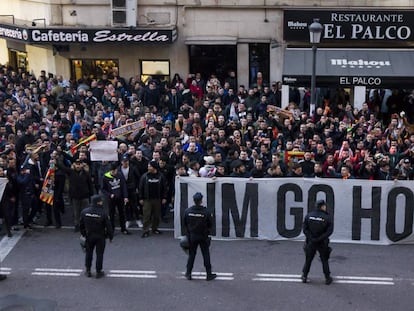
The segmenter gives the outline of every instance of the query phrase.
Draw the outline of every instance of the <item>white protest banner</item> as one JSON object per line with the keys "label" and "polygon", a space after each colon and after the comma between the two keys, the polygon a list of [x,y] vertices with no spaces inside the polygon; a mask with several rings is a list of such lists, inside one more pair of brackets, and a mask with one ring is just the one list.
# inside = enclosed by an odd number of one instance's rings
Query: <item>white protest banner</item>
{"label": "white protest banner", "polygon": [[214,218],[213,236],[219,239],[252,238],[274,240],[283,240],[287,239],[304,240],[302,225],[305,216],[319,198],[326,200],[329,212],[334,218],[334,231],[330,241],[349,243],[372,244],[414,243],[413,225],[414,209],[414,181],[376,181],[353,179],[343,180],[339,179],[301,178],[268,178],[260,179],[232,178],[219,178],[215,180],[207,178],[180,177],[176,179],[175,206],[175,237],[182,236],[183,230],[181,221],[185,209],[193,204],[192,196],[196,191],[203,194],[203,204],[212,211]]}
{"label": "white protest banner", "polygon": [[90,142],[89,149],[90,153],[91,161],[118,161],[118,153],[117,151],[118,145],[117,141],[104,141],[96,140],[98,141],[94,141]]}
{"label": "white protest banner", "polygon": [[7,182],[8,184],[8,179],[6,178],[0,178],[0,200],[2,199]]}

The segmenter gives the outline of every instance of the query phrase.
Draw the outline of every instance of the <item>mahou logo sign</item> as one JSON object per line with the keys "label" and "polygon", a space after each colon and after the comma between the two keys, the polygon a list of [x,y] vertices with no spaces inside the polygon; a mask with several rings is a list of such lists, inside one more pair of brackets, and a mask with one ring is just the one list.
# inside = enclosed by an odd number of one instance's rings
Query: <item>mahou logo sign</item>
{"label": "mahou logo sign", "polygon": [[366,60],[360,59],[356,60],[338,59],[330,59],[330,62],[332,66],[339,66],[343,68],[366,68],[368,69],[373,68],[377,68],[377,69],[391,66],[391,62],[388,60]]}

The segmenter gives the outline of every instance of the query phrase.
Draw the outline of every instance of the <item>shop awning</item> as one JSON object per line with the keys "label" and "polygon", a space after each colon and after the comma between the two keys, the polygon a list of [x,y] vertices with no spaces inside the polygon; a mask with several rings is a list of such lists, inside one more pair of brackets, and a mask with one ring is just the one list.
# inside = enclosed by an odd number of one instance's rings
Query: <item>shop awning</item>
{"label": "shop awning", "polygon": [[[414,50],[388,49],[318,49],[316,57],[316,80],[317,86],[348,86],[355,85],[371,87],[414,87]],[[283,84],[302,86],[309,86],[312,72],[312,61],[313,57],[311,49],[286,49],[284,59]]]}

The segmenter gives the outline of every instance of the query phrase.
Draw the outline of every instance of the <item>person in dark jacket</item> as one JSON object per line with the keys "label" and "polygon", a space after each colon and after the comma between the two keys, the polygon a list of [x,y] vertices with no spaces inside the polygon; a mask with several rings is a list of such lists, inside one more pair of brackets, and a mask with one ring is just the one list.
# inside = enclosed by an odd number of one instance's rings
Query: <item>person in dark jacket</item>
{"label": "person in dark jacket", "polygon": [[40,198],[40,195],[44,179],[47,169],[44,159],[45,153],[32,152],[26,164],[30,170],[30,174],[33,178],[34,182],[34,195],[31,201],[32,203],[31,209],[29,217],[29,223],[35,222],[37,215],[40,215],[42,211],[44,203]]}
{"label": "person in dark jacket", "polygon": [[303,231],[306,237],[306,240],[304,248],[306,258],[301,277],[303,284],[308,281],[307,277],[314,257],[317,251],[319,252],[325,277],[325,283],[328,285],[332,283],[332,278],[330,275],[329,263],[328,262],[331,251],[329,244],[329,237],[333,232],[333,222],[331,217],[327,212],[327,207],[324,200],[318,200],[316,203],[316,210],[310,212],[305,218],[303,225]]}
{"label": "person in dark jacket", "polygon": [[158,162],[159,167],[160,171],[164,176],[166,180],[168,190],[167,193],[167,203],[162,205],[161,214],[161,218],[164,222],[168,222],[167,213],[169,209],[170,204],[172,207],[172,202],[174,193],[173,184],[174,186],[175,175],[175,171],[173,166],[169,164],[168,163],[168,159],[166,156],[162,156]]}
{"label": "person in dark jacket", "polygon": [[6,187],[9,198],[8,203],[8,210],[6,214],[9,215],[10,225],[12,229],[16,229],[14,226],[18,225],[19,211],[18,207],[19,201],[19,193],[20,193],[17,181],[18,171],[16,166],[17,162],[15,158],[9,158],[7,161],[8,167],[7,165],[7,170],[6,174],[8,181]]}
{"label": "person in dark jacket", "polygon": [[188,258],[185,277],[189,280],[193,279],[191,275],[198,246],[200,246],[207,275],[206,278],[207,281],[213,280],[218,276],[212,272],[209,249],[210,243],[210,239],[209,235],[212,227],[212,215],[202,204],[203,195],[199,192],[198,192],[193,195],[194,205],[186,209],[184,215],[184,224],[189,244],[189,256]]}
{"label": "person in dark jacket", "polygon": [[303,177],[306,177],[311,178],[315,177],[314,167],[315,165],[315,161],[312,160],[312,155],[310,151],[305,151],[304,156],[304,158],[298,162],[302,168],[302,173]]}
{"label": "person in dark jacket", "polygon": [[45,227],[52,225],[52,211],[54,218],[55,222],[55,226],[57,229],[61,228],[62,223],[61,220],[61,213],[64,213],[64,202],[63,195],[66,177],[65,173],[60,169],[56,166],[56,162],[58,159],[59,155],[58,151],[54,150],[50,155],[51,161],[50,159],[50,164],[54,164],[55,173],[54,180],[54,193],[53,202],[52,206],[45,204],[46,210],[46,215],[47,221],[46,219]]}
{"label": "person in dark jacket", "polygon": [[0,203],[0,217],[3,217],[3,222],[5,226],[8,237],[12,237],[11,229],[11,225],[12,221],[11,214],[12,209],[10,206],[16,203],[15,185],[16,187],[15,183],[11,180],[9,175],[6,175],[7,172],[4,171],[2,167],[0,167],[0,177],[3,178],[7,177],[7,181],[5,187]]}
{"label": "person in dark jacket", "polygon": [[32,207],[35,205],[34,200],[36,200],[35,193],[35,181],[34,177],[30,173],[30,165],[26,164],[21,168],[20,173],[17,177],[17,181],[20,191],[19,195],[22,208],[23,224],[25,229],[31,229],[31,218],[30,218]]}
{"label": "person in dark jacket", "polygon": [[89,199],[93,194],[93,186],[91,178],[89,172],[89,168],[87,164],[78,159],[72,164],[71,168],[67,167],[62,163],[60,158],[57,162],[57,167],[68,175],[69,187],[69,197],[71,200],[74,214],[74,218],[75,232],[79,231],[79,223],[80,215],[81,211],[87,207],[89,203]]}
{"label": "person in dark jacket", "polygon": [[81,234],[86,240],[86,248],[85,265],[86,269],[85,274],[88,277],[92,277],[91,268],[94,250],[96,247],[96,277],[100,278],[104,276],[103,265],[103,258],[105,247],[105,241],[107,237],[112,243],[113,235],[113,230],[108,216],[105,212],[103,206],[103,199],[101,195],[94,195],[91,199],[91,206],[82,211],[80,221],[80,230]]}
{"label": "person in dark jacket", "polygon": [[121,233],[126,235],[130,232],[126,229],[125,214],[125,205],[129,202],[126,181],[125,179],[118,170],[118,162],[112,163],[110,171],[106,172],[104,175],[102,183],[102,193],[106,196],[108,204],[110,220],[113,228],[115,228],[115,217],[116,209],[118,212],[119,220],[121,229]]}
{"label": "person in dark jacket", "polygon": [[140,214],[139,212],[137,196],[137,191],[139,183],[140,178],[140,174],[138,169],[135,165],[131,165],[131,162],[128,155],[124,155],[121,160],[121,164],[119,168],[121,175],[125,180],[128,196],[128,203],[125,207],[126,217],[126,227],[128,228],[132,222],[136,222],[139,228],[140,224],[139,219]]}
{"label": "person in dark jacket", "polygon": [[166,183],[166,180],[163,174],[159,172],[159,168],[158,164],[155,160],[151,160],[148,164],[148,170],[145,174],[141,176],[139,187],[139,191],[140,203],[143,207],[143,232],[142,237],[145,238],[149,236],[149,227],[152,226],[152,232],[155,234],[162,234],[158,229],[161,215],[161,208],[162,204],[166,204],[168,195],[168,187]]}

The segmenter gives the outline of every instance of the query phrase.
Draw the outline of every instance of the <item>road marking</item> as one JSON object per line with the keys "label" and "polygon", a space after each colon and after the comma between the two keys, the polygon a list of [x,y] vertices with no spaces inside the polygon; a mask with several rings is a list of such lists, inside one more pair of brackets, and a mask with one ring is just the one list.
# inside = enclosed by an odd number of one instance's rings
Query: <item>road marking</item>
{"label": "road marking", "polygon": [[[213,272],[217,274],[216,280],[218,280],[229,281],[234,280],[234,275],[233,273],[219,272]],[[192,272],[192,279],[201,280],[205,280],[206,278],[206,272]],[[180,276],[177,278],[181,279],[184,279],[185,277],[185,272],[182,272]]]}
{"label": "road marking", "polygon": [[298,274],[267,274],[259,273],[255,275],[259,277],[273,277],[290,278],[299,278],[302,276]]}
{"label": "road marking", "polygon": [[382,285],[395,285],[393,278],[387,277],[370,277],[350,276],[335,276],[334,278],[334,282],[336,283],[349,284],[363,284]]}
{"label": "road marking", "polygon": [[52,272],[32,272],[31,275],[42,276],[65,276],[76,277],[80,276],[80,273],[70,273]]}
{"label": "road marking", "polygon": [[395,285],[395,283],[393,282],[374,281],[352,280],[335,280],[335,277],[334,279],[334,283],[345,284],[362,284],[369,285],[367,284],[374,285]]}
{"label": "road marking", "polygon": [[[395,285],[393,278],[387,277],[368,277],[360,276],[362,277],[356,276],[336,276],[332,278],[334,279],[334,283],[345,284],[359,284],[382,285]],[[254,281],[275,282],[301,282],[301,275],[291,274],[272,274],[258,273],[255,278],[251,279]]]}
{"label": "road marking", "polygon": [[256,281],[274,282],[301,282],[301,280],[300,279],[284,278],[254,278],[251,280]]}
{"label": "road marking", "polygon": [[274,282],[301,282],[300,275],[292,274],[274,274],[258,273],[255,278],[251,279],[254,281]]}
{"label": "road marking", "polygon": [[0,242],[0,262],[2,262],[11,251],[18,242],[23,235],[25,231],[21,230],[22,231],[18,231],[14,232],[12,237],[3,237],[1,241]]}
{"label": "road marking", "polygon": [[149,270],[150,271],[144,270],[110,270],[109,273],[115,273],[136,274],[155,274],[156,272],[157,271]]}
{"label": "road marking", "polygon": [[69,269],[51,268],[36,268],[35,271],[38,272],[76,272],[80,273],[84,270],[80,269]]}
{"label": "road marking", "polygon": [[141,278],[152,279],[157,278],[156,271],[130,270],[110,270],[108,276],[107,274],[108,277],[119,278]]}
{"label": "road marking", "polygon": [[1,267],[0,268],[0,274],[6,275],[10,275],[12,269],[11,268]]}
{"label": "road marking", "polygon": [[[395,285],[395,279],[391,277],[379,277],[357,276],[333,276],[334,283],[341,284],[383,285]],[[151,270],[109,270],[108,277],[117,278],[131,278],[154,279],[158,278],[157,271]],[[84,269],[56,268],[35,268],[31,275],[40,276],[56,276],[79,277],[83,273]],[[273,282],[301,282],[301,275],[297,274],[279,274],[257,273],[252,279],[252,281]],[[235,279],[233,273],[227,272],[215,272],[217,276],[216,280],[231,281]],[[206,276],[206,272],[192,272],[192,278],[198,280],[205,280]],[[0,274],[4,274],[8,275],[12,273],[12,268],[6,267],[0,267]],[[179,279],[185,279],[184,272],[180,272],[180,276],[176,277]],[[404,279],[397,279],[402,281],[406,280]],[[405,279],[407,280],[412,281],[412,279]]]}
{"label": "road marking", "polygon": [[368,277],[350,276],[335,276],[335,279],[339,279],[354,280],[361,280],[378,281],[393,281],[393,278],[387,277]]}
{"label": "road marking", "polygon": [[69,269],[49,268],[36,268],[34,272],[31,273],[31,275],[42,276],[68,276],[75,277],[80,276],[83,270],[81,269]]}

